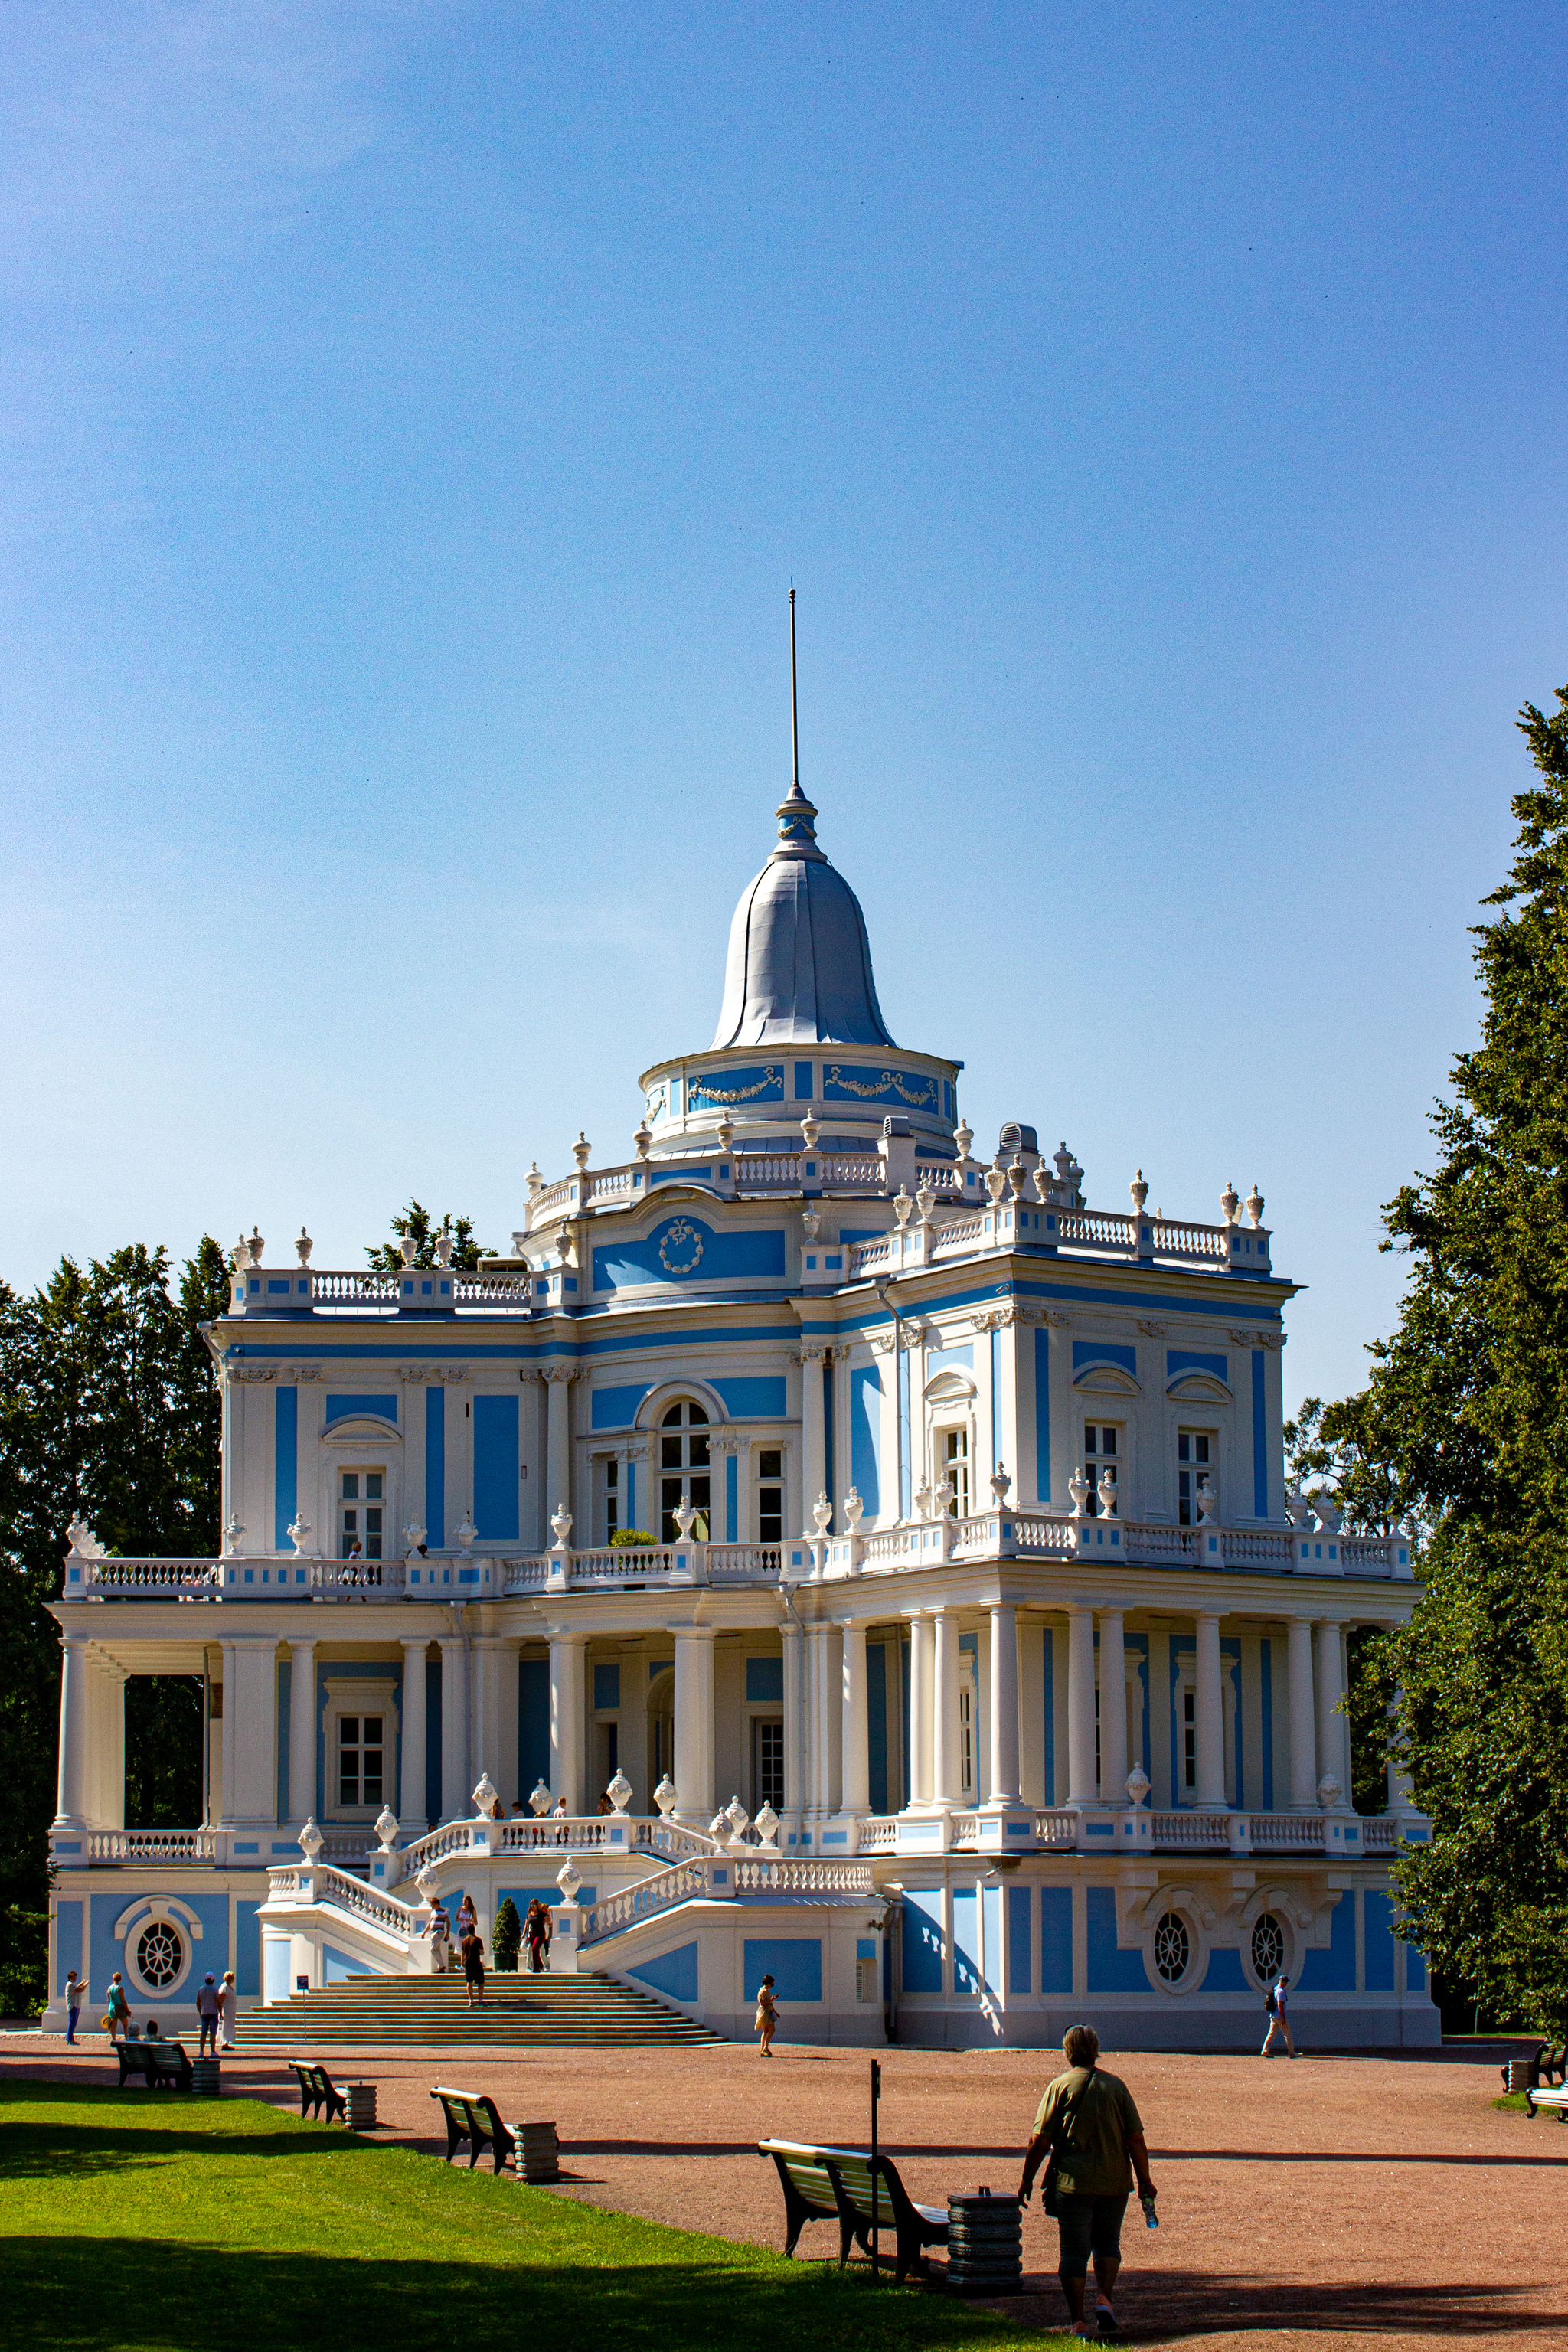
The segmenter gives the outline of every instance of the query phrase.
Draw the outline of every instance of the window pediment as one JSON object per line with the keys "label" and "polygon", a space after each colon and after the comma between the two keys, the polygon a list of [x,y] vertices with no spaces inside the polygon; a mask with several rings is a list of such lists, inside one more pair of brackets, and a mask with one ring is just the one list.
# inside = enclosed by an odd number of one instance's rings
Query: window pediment
{"label": "window pediment", "polygon": [[1229,1387],[1211,1375],[1198,1372],[1188,1372],[1169,1382],[1166,1389],[1167,1397],[1179,1402],[1225,1404],[1234,1401],[1234,1393]]}
{"label": "window pediment", "polygon": [[1110,1363],[1091,1363],[1078,1373],[1073,1384],[1076,1391],[1125,1397],[1136,1397],[1142,1393],[1140,1382],[1121,1367]]}

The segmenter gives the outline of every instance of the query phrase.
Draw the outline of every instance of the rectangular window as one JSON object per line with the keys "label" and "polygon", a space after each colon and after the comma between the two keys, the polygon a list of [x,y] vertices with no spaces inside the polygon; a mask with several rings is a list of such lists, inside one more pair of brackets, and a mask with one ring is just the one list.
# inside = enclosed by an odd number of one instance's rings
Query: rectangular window
{"label": "rectangular window", "polygon": [[340,1476],[340,1558],[380,1560],[384,1558],[384,1473],[380,1470],[344,1471]]}
{"label": "rectangular window", "polygon": [[383,1802],[383,1717],[379,1716],[344,1717],[339,1718],[338,1804],[346,1807],[374,1806],[379,1809]]}
{"label": "rectangular window", "polygon": [[776,1811],[782,1811],[784,1801],[784,1727],[782,1719],[753,1718],[753,1815],[768,1803]]}
{"label": "rectangular window", "polygon": [[961,1684],[959,1695],[960,1717],[960,1766],[962,1792],[967,1801],[973,1801],[974,1778],[973,1695],[968,1682]]}
{"label": "rectangular window", "polygon": [[969,1435],[967,1425],[939,1432],[939,1466],[951,1489],[950,1515],[961,1520],[970,1515],[970,1462]]}
{"label": "rectangular window", "polygon": [[1120,1424],[1088,1424],[1085,1429],[1085,1465],[1089,1492],[1085,1504],[1087,1514],[1100,1516],[1103,1508],[1099,1492],[1100,1477],[1107,1475],[1113,1489],[1118,1487],[1121,1449],[1120,1444]]}
{"label": "rectangular window", "polygon": [[605,1463],[605,1538],[607,1545],[618,1531],[620,1527],[619,1508],[618,1460],[611,1459]]}
{"label": "rectangular window", "polygon": [[762,1449],[757,1455],[757,1541],[765,1544],[777,1544],[783,1541],[784,1521],[783,1449]]}
{"label": "rectangular window", "polygon": [[1183,1784],[1184,1790],[1195,1790],[1196,1772],[1195,1690],[1192,1685],[1184,1686],[1183,1696]]}
{"label": "rectangular window", "polygon": [[1198,1495],[1215,1481],[1215,1456],[1218,1442],[1213,1432],[1182,1431],[1177,1435],[1178,1473],[1178,1523],[1184,1528],[1200,1524]]}

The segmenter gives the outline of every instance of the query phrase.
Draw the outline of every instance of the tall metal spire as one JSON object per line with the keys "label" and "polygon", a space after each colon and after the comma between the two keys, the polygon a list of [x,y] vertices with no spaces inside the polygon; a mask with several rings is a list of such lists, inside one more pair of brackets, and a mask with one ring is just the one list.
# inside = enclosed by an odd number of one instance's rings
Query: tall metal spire
{"label": "tall metal spire", "polygon": [[773,856],[823,856],[816,845],[814,821],[818,810],[802,793],[799,777],[798,710],[795,615],[795,589],[792,580],[789,593],[792,730],[792,783],[790,791],[777,809],[779,845]]}

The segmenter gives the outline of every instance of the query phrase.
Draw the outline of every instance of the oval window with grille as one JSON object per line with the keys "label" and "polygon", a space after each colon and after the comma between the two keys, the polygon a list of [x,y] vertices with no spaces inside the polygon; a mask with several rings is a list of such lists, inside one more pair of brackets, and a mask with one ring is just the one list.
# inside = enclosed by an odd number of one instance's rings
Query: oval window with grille
{"label": "oval window with grille", "polygon": [[1184,1921],[1175,1912],[1166,1912],[1161,1918],[1155,1929],[1153,1948],[1156,1970],[1163,1980],[1173,1986],[1187,1974],[1192,1956],[1191,1937]]}
{"label": "oval window with grille", "polygon": [[152,1923],[142,1933],[136,1947],[136,1966],[143,1983],[155,1992],[164,1990],[179,1978],[184,1961],[184,1947],[178,1930],[167,1919]]}
{"label": "oval window with grille", "polygon": [[1254,1927],[1251,1940],[1251,1960],[1257,1978],[1265,1984],[1272,1983],[1283,1968],[1285,1957],[1285,1938],[1282,1925],[1272,1913],[1266,1912],[1260,1915]]}

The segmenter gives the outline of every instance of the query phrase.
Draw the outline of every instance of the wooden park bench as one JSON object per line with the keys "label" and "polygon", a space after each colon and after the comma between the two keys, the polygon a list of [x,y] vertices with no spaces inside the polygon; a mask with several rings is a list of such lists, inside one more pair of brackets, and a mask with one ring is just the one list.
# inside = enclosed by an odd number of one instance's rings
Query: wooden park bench
{"label": "wooden park bench", "polygon": [[139,2075],[150,2089],[163,2084],[187,2091],[192,2088],[192,2065],[181,2042],[119,2041],[115,2045],[120,2067],[119,2088],[123,2088],[130,2078]]}
{"label": "wooden park bench", "polygon": [[1527,2090],[1542,2083],[1563,2086],[1568,2068],[1568,2047],[1542,2042],[1529,2060],[1511,2060],[1500,2070],[1505,2092]]}
{"label": "wooden park bench", "polygon": [[871,2225],[896,2233],[895,2276],[900,2282],[910,2271],[925,2273],[925,2247],[948,2244],[947,2208],[918,2205],[910,2197],[890,2158],[878,2155],[875,2204],[873,2208],[872,2160],[868,2152],[773,2140],[758,2143],[758,2152],[773,2158],[785,2202],[786,2256],[792,2256],[805,2222],[836,2217],[839,2224],[841,2269],[847,2261],[852,2242],[868,2254]]}
{"label": "wooden park bench", "polygon": [[494,2101],[487,2095],[444,2086],[435,2086],[429,2095],[441,2105],[447,2130],[447,2160],[449,2164],[460,2145],[468,2144],[468,2165],[472,2170],[484,2148],[491,2149],[493,2169],[498,2175],[517,2147],[512,2129],[501,2119]]}
{"label": "wooden park bench", "polygon": [[1542,2109],[1552,2109],[1558,2111],[1562,2121],[1568,2123],[1568,2087],[1544,2088],[1527,2085],[1525,2093],[1527,2104],[1527,2113],[1532,2120]]}
{"label": "wooden park bench", "polygon": [[324,2107],[326,2121],[331,2122],[335,2115],[346,2120],[346,2104],[343,2095],[334,2086],[324,2067],[311,2063],[290,2061],[289,2064],[296,2076],[300,2090],[301,2116],[321,2115]]}

